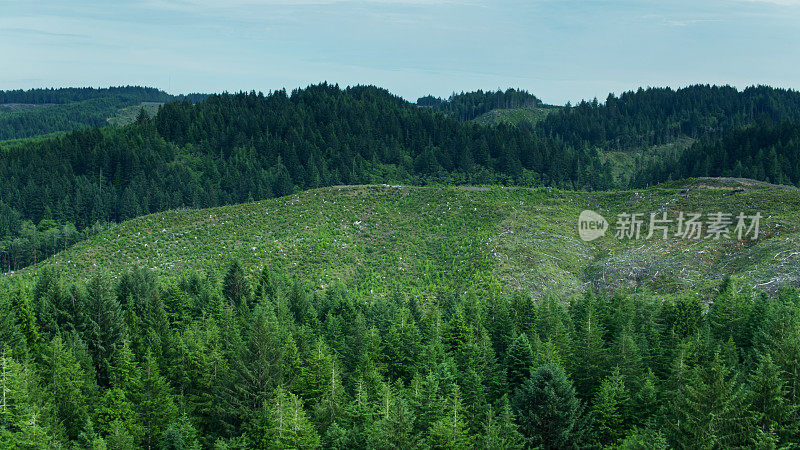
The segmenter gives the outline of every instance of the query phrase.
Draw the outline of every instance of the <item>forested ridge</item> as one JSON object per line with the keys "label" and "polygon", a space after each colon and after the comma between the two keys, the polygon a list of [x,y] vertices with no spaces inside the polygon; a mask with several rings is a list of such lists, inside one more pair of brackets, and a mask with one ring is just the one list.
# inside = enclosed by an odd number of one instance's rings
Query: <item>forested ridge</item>
{"label": "forested ridge", "polygon": [[660,163],[654,164],[641,172],[640,179],[654,182],[694,177],[747,177],[778,184],[800,186],[800,120],[790,120],[775,122],[761,119],[757,124],[731,130],[723,134],[719,139],[703,138],[682,154],[672,158],[665,158]]}
{"label": "forested ridge", "polygon": [[52,139],[25,141],[2,146],[3,164],[0,168],[0,207],[4,212],[0,228],[5,267],[15,269],[43,259],[42,244],[21,238],[22,224],[41,233],[51,228],[38,227],[43,219],[52,219],[60,228],[70,222],[80,231],[98,222],[119,221],[156,211],[184,207],[206,207],[282,196],[301,189],[344,184],[387,183],[506,184],[580,186],[586,188],[612,187],[610,170],[585,149],[564,149],[552,140],[538,140],[532,130],[519,127],[487,127],[461,123],[413,105],[378,88],[359,86],[344,90],[325,84],[291,92],[278,91],[268,95],[249,93],[214,95],[195,105],[187,101],[164,104],[153,120],[142,113],[136,123],[126,127],[83,130]]}
{"label": "forested ridge", "polygon": [[[770,212],[797,201],[791,190],[777,189],[734,197],[739,188],[697,196],[655,188],[606,197],[542,188],[517,196],[482,189],[483,198],[432,188],[409,197],[403,188],[371,186],[372,198],[354,192],[311,192],[246,209],[183,211],[142,218],[109,231],[115,222],[169,209],[210,207],[278,197],[317,187],[362,184],[497,184],[599,190],[645,185],[692,176],[750,177],[774,183],[800,184],[800,94],[786,89],[697,86],[677,90],[654,88],[560,108],[535,123],[480,125],[472,120],[495,108],[541,108],[541,101],[528,92],[515,90],[455,94],[446,100],[425,96],[415,105],[372,85],[341,88],[325,83],[301,89],[164,99],[159,91],[129,86],[132,102],[165,101],[153,118],[143,110],[131,125],[83,128],[56,136],[0,142],[0,268],[17,271],[100,231],[107,246],[88,248],[79,266],[66,260],[63,272],[47,263],[19,274],[0,276],[0,448],[182,449],[309,448],[785,448],[800,446],[800,294],[794,287],[794,214],[777,214],[763,227],[764,241],[703,246],[703,265],[757,272],[766,282],[696,272],[706,288],[653,293],[645,284],[606,283],[606,277],[630,278],[648,258],[592,266],[606,287],[597,295],[588,281],[589,267],[572,262],[619,250],[601,242],[591,249],[561,235],[584,205],[606,209],[734,204]],[[86,104],[114,102],[112,90],[66,89],[5,92],[2,102],[57,105],[0,114],[0,119],[29,117],[31,130],[74,125],[46,114],[94,112]],[[579,270],[584,293],[557,288],[567,270]],[[631,153],[636,163],[626,174],[611,162],[610,153]],[[174,260],[179,253],[215,261],[202,267]],[[157,252],[161,262],[143,267],[136,252]],[[520,266],[541,290],[514,279]],[[257,227],[288,229],[286,236],[259,231]],[[711,266],[718,252],[728,252],[722,266]],[[557,261],[545,272],[535,258]],[[653,147],[690,142],[661,153]],[[417,221],[397,220],[417,210]],[[414,282],[391,282],[418,273]],[[245,265],[233,253],[247,252]],[[78,277],[69,267],[87,267]]]}
{"label": "forested ridge", "polygon": [[429,95],[418,99],[416,105],[430,108],[436,111],[442,112],[455,118],[460,121],[472,120],[483,114],[495,109],[530,108],[542,106],[542,101],[528,91],[513,89],[508,89],[504,91],[486,91],[480,90],[468,93],[462,92],[458,94],[453,94],[446,100]]}
{"label": "forested ridge", "polygon": [[741,91],[729,86],[696,85],[676,90],[665,88],[651,88],[625,92],[618,97],[610,94],[604,103],[583,101],[573,107],[564,107],[560,114],[551,114],[538,125],[543,134],[557,136],[567,144],[575,146],[586,145],[607,150],[640,149],[669,142],[681,136],[697,139],[704,137],[714,138],[727,131],[752,124],[759,120],[772,122],[800,118],[800,95],[797,91],[761,86],[749,87]]}
{"label": "forested ridge", "polygon": [[[682,89],[652,88],[608,97],[605,103],[585,102],[557,110],[535,124],[484,126],[465,120],[491,108],[542,105],[540,100],[528,92],[515,90],[455,94],[446,101],[429,97],[420,99],[421,108],[374,86],[359,86],[343,89],[325,83],[291,91],[211,95],[202,102],[199,95],[164,104],[153,119],[144,114],[129,126],[85,129],[52,138],[0,143],[3,164],[0,168],[0,265],[8,271],[35,263],[72,240],[71,226],[84,236],[87,230],[152,212],[184,207],[199,208],[264,199],[312,188],[343,184],[389,183],[410,184],[499,184],[593,190],[643,186],[671,179],[699,175],[730,175],[797,184],[796,139],[781,137],[777,147],[768,139],[747,139],[750,144],[737,149],[737,136],[754,126],[790,135],[800,117],[800,95],[796,91],[754,86],[740,92],[733,88],[698,85]],[[33,101],[74,100],[110,102],[95,90],[78,89],[58,91],[5,92],[7,99]],[[681,139],[696,141],[690,151],[673,155],[649,152],[649,148]],[[618,169],[607,154],[621,151],[633,154],[631,167]],[[143,88],[121,88],[140,98],[164,94]]]}
{"label": "forested ridge", "polygon": [[108,118],[123,108],[138,105],[144,102],[159,103],[184,99],[195,101],[201,100],[205,96],[198,94],[191,94],[187,96],[174,96],[154,88],[134,86],[105,88],[71,88],[16,90],[0,91],[0,140],[17,139],[84,128],[106,126]]}
{"label": "forested ridge", "polygon": [[728,278],[709,305],[692,296],[662,297],[645,294],[533,299],[521,293],[506,297],[494,290],[443,292],[428,298],[408,298],[400,292],[361,296],[340,283],[321,289],[268,268],[252,274],[234,260],[223,277],[186,273],[176,281],[158,280],[147,270],[131,270],[116,281],[99,274],[84,285],[64,281],[52,270],[43,271],[33,285],[5,280],[0,292],[0,389],[0,440],[11,447],[178,448],[553,448],[610,446],[623,448],[748,447],[773,448],[798,444],[800,298],[796,290],[784,290],[773,296],[753,295]]}

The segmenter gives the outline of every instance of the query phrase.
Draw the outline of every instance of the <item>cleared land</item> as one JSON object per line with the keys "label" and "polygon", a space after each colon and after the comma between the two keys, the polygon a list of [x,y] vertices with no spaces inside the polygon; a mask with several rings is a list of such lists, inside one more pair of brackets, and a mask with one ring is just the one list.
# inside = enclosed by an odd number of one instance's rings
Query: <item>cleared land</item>
{"label": "cleared land", "polygon": [[[188,270],[222,272],[232,258],[239,258],[251,272],[267,265],[293,273],[322,287],[339,278],[367,292],[386,293],[399,289],[411,295],[430,295],[438,290],[492,285],[504,291],[523,289],[538,297],[547,292],[566,294],[582,292],[591,286],[595,289],[648,290],[669,295],[687,292],[710,293],[725,274],[737,276],[754,289],[774,290],[784,285],[800,285],[800,190],[746,180],[696,179],[642,190],[609,192],[577,192],[546,189],[459,187],[351,186],[313,190],[278,199],[200,210],[177,210],[136,218],[98,235],[13,276],[29,276],[45,266],[59,267],[67,276],[86,277],[100,269],[116,275],[132,266],[149,268],[164,276],[177,276]],[[657,238],[622,241],[614,237],[617,213],[645,213],[666,211],[674,220],[679,212],[763,214],[759,240]],[[587,243],[578,238],[577,217],[583,209],[598,211],[612,224],[605,237]]]}

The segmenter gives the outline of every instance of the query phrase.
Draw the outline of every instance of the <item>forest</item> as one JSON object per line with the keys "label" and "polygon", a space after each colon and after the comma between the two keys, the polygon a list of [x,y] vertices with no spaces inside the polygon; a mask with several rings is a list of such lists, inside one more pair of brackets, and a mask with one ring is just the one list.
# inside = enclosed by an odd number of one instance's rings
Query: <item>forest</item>
{"label": "forest", "polygon": [[417,106],[428,107],[436,111],[442,112],[462,122],[472,120],[485,113],[495,109],[531,108],[542,106],[541,100],[526,91],[509,88],[505,91],[499,90],[495,92],[482,90],[466,93],[453,94],[446,100],[428,95],[417,100]]}
{"label": "forest", "polygon": [[692,295],[662,296],[640,293],[533,299],[523,292],[506,295],[493,288],[479,292],[466,287],[418,298],[397,291],[364,296],[338,282],[322,289],[269,268],[253,273],[234,259],[221,276],[186,273],[174,280],[158,279],[146,269],[131,269],[116,280],[100,273],[84,283],[67,280],[48,268],[34,282],[0,279],[0,440],[9,448],[405,448],[737,448],[788,448],[800,442],[798,411],[800,404],[800,294],[793,288],[754,296],[734,279],[725,279],[710,303]]}
{"label": "forest", "polygon": [[174,96],[153,88],[134,86],[105,88],[72,88],[20,90],[0,91],[0,141],[25,138],[48,134],[108,125],[108,119],[116,114],[121,108],[137,106],[144,102],[160,103],[181,100],[198,101],[205,97],[200,94],[191,94],[187,96]]}
{"label": "forest", "polygon": [[[800,174],[797,158],[796,120],[800,120],[800,94],[794,91],[760,86],[739,91],[733,88],[699,85],[681,89],[652,88],[608,96],[605,103],[586,102],[558,109],[536,124],[485,126],[466,120],[492,108],[541,106],[541,101],[528,92],[515,90],[455,94],[447,100],[424,96],[417,106],[374,86],[340,87],[324,83],[292,91],[188,96],[162,105],[154,118],[142,112],[132,124],[121,127],[84,128],[57,136],[0,142],[3,163],[0,172],[0,268],[13,271],[40,261],[60,247],[52,242],[71,242],[62,230],[73,227],[83,235],[133,217],[176,208],[200,208],[271,198],[306,189],[344,184],[392,183],[409,184],[549,186],[586,191],[638,187],[689,176],[738,176],[797,186]],[[1,94],[4,101],[55,102],[110,102],[98,89],[8,91]],[[648,149],[682,139],[693,142],[685,152],[670,154],[653,153]],[[163,93],[145,88],[127,87],[118,92],[138,99],[163,100]],[[635,161],[621,169],[612,162],[611,153]],[[31,110],[48,123],[57,122],[46,114],[57,106]]]}

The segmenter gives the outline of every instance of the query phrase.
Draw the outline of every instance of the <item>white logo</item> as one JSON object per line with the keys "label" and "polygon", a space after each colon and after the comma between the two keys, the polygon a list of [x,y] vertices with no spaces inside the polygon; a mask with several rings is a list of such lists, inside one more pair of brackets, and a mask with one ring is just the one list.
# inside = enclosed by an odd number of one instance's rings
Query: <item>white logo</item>
{"label": "white logo", "polygon": [[578,229],[581,239],[587,242],[592,241],[602,236],[604,236],[609,227],[609,224],[603,216],[591,210],[585,210],[580,213],[578,220]]}

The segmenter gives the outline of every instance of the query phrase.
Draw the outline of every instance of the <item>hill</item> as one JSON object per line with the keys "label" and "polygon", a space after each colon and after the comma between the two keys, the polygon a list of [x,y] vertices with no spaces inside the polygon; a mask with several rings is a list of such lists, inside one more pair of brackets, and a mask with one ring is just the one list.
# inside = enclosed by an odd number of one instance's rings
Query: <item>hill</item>
{"label": "hill", "polygon": [[531,109],[543,106],[542,102],[534,95],[524,90],[510,89],[503,91],[498,89],[497,91],[487,91],[479,90],[471,92],[454,93],[446,100],[429,95],[418,99],[416,105],[423,107],[428,107],[437,112],[441,112],[462,122],[473,120],[492,111],[504,109]]}
{"label": "hill", "polygon": [[[770,290],[800,283],[800,256],[788,250],[800,245],[800,191],[746,180],[698,180],[642,190],[590,193],[545,189],[457,187],[357,186],[324,188],[260,202],[198,210],[175,210],[133,219],[92,237],[15,276],[29,276],[44,267],[56,267],[71,277],[84,278],[103,270],[116,276],[132,267],[144,267],[161,276],[176,277],[192,272],[222,273],[232,259],[240,259],[251,272],[267,266],[310,280],[321,288],[337,279],[367,292],[387,293],[397,289],[410,295],[425,296],[443,290],[487,287],[496,282],[505,291],[524,290],[539,298],[547,292],[558,294],[581,293],[591,286],[600,291],[643,289],[665,294],[691,292],[709,294],[727,274],[739,277],[751,288]],[[663,239],[620,240],[613,237],[616,214],[667,211],[673,219],[680,212],[762,213],[761,235],[757,241],[729,239]],[[583,209],[596,210],[612,223],[606,237],[584,243],[577,234],[577,218]]]}
{"label": "hill", "polygon": [[193,94],[189,96],[174,96],[158,89],[138,86],[122,86],[106,88],[71,88],[16,90],[0,91],[0,141],[5,140],[33,137],[59,132],[66,132],[83,128],[105,126],[109,124],[120,125],[132,122],[141,107],[145,107],[152,116],[157,106],[165,102],[181,100],[185,98],[195,101],[202,99],[203,95]]}
{"label": "hill", "polygon": [[[83,236],[102,224],[181,207],[204,208],[271,198],[325,186],[388,183],[411,185],[488,185],[547,186],[564,189],[595,190],[637,188],[689,176],[749,177],[782,184],[800,184],[800,166],[796,157],[800,93],[760,86],[739,91],[731,87],[697,86],[676,90],[651,88],[609,97],[603,105],[595,101],[554,109],[546,108],[534,95],[520,90],[456,94],[446,101],[428,96],[415,105],[372,85],[343,88],[325,83],[290,92],[217,94],[195,103],[199,96],[166,103],[142,103],[147,95],[164,95],[144,88],[130,88],[134,103],[120,108],[109,95],[118,91],[66,90],[61,95],[66,103],[20,110],[11,114],[43,114],[40,121],[19,121],[25,134],[57,130],[81,121],[85,102],[97,102],[97,121],[127,126],[83,129],[48,137],[0,142],[4,162],[0,171],[0,268],[15,270],[39,261],[72,240],[64,230],[74,228]],[[57,102],[60,96],[47,91],[7,96],[7,101]],[[78,116],[50,116],[54,108],[67,108]],[[139,116],[143,104],[151,113]]]}
{"label": "hill", "polygon": [[494,126],[501,123],[516,126],[522,123],[526,123],[534,125],[545,118],[552,112],[559,109],[556,107],[526,107],[524,108],[493,109],[473,119],[474,122],[484,125]]}

